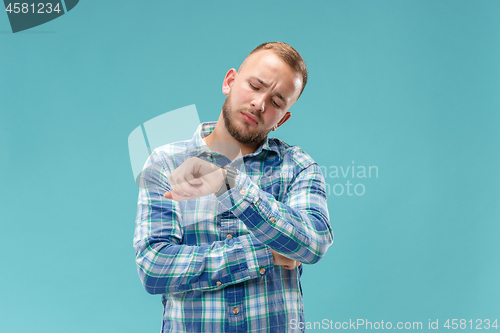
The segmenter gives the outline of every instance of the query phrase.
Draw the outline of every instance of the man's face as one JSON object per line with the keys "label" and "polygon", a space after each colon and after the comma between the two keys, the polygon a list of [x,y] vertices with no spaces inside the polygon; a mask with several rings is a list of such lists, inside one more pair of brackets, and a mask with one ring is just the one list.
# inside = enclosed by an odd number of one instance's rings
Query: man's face
{"label": "man's face", "polygon": [[274,126],[281,126],[290,116],[288,110],[299,97],[302,84],[302,79],[299,73],[295,72],[272,51],[264,50],[253,54],[246,59],[238,73],[233,69],[228,72],[224,81],[223,90],[227,97],[222,109],[226,128],[231,135],[238,141],[244,144],[261,144],[265,139]]}

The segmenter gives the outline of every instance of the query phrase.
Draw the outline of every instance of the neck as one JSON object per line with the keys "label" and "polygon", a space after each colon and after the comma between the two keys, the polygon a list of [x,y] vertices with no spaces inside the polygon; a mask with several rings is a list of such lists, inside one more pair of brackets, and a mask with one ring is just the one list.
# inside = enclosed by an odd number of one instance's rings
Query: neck
{"label": "neck", "polygon": [[257,144],[250,145],[241,143],[233,138],[227,130],[225,124],[223,116],[221,111],[221,113],[214,129],[211,134],[205,137],[205,141],[211,150],[223,154],[231,160],[233,160],[241,156],[253,153],[258,149],[259,145]]}

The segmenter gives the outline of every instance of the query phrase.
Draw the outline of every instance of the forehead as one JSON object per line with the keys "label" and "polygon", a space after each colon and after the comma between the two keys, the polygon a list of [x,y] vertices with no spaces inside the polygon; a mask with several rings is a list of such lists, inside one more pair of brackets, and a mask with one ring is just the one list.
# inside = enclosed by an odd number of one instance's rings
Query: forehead
{"label": "forehead", "polygon": [[251,77],[256,77],[270,84],[275,85],[281,89],[289,90],[292,95],[295,93],[295,90],[300,90],[302,83],[301,74],[296,72],[277,55],[273,51],[267,50],[262,51],[259,51],[247,57],[240,68],[239,74],[246,78]]}

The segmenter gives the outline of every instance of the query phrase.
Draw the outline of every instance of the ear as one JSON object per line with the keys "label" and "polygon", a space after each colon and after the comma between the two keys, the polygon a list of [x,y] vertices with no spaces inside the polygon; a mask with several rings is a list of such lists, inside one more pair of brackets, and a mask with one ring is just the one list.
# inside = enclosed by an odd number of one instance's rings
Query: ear
{"label": "ear", "polygon": [[222,91],[224,95],[228,95],[231,89],[233,83],[237,74],[237,73],[236,69],[232,68],[226,73],[223,83]]}
{"label": "ear", "polygon": [[287,111],[286,113],[278,123],[277,122],[276,128],[280,127],[283,124],[291,117],[291,112],[289,112]]}

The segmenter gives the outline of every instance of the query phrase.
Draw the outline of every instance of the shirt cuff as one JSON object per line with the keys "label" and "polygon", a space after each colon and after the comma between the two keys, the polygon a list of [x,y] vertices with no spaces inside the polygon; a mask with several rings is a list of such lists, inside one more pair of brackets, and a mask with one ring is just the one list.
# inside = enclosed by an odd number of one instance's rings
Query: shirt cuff
{"label": "shirt cuff", "polygon": [[227,191],[217,198],[226,209],[230,210],[237,216],[241,215],[246,209],[252,205],[256,205],[259,200],[259,187],[255,184],[252,181],[247,175],[239,171],[235,181],[235,187]]}
{"label": "shirt cuff", "polygon": [[253,236],[253,235],[249,234],[242,238],[242,243],[245,253],[248,270],[251,278],[256,278],[265,276],[269,274],[274,266],[273,258],[272,253],[270,248],[258,240]]}

